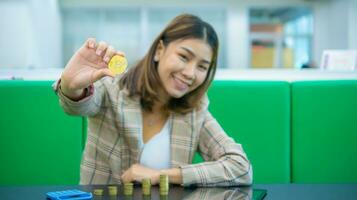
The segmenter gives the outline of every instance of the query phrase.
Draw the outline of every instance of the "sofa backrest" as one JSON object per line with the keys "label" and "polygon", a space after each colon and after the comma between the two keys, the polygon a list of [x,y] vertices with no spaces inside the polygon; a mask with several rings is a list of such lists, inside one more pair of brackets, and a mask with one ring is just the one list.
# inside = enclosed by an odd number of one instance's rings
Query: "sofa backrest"
{"label": "sofa backrest", "polygon": [[[215,81],[209,90],[210,105],[209,109],[224,129],[226,133],[242,145],[252,163],[254,174],[254,183],[357,183],[357,116],[357,80],[349,81],[303,81],[290,83],[282,81]],[[51,89],[52,81],[0,81],[0,154],[1,158],[0,173],[0,185],[23,185],[78,184],[79,178],[79,166],[86,134],[86,119],[82,117],[74,117],[65,114],[59,105],[57,97]],[[200,157],[196,155],[194,162],[200,162]]]}
{"label": "sofa backrest", "polygon": [[[254,183],[286,183],[290,182],[290,87],[288,82],[278,81],[215,81],[208,92],[210,103],[209,109],[228,135],[235,139],[236,142],[241,143],[249,158],[253,167]],[[196,157],[195,162],[201,161]]]}
{"label": "sofa backrest", "polygon": [[52,81],[0,81],[0,110],[1,114],[0,125],[0,154],[1,158],[0,171],[0,185],[29,185],[52,184],[78,184],[79,180],[79,168],[82,146],[82,136],[83,132],[82,121],[82,117],[74,117],[66,115],[58,104],[58,99],[51,88]]}
{"label": "sofa backrest", "polygon": [[336,81],[302,81],[292,83],[292,167],[292,181],[296,183],[357,183],[357,80],[340,80]]}

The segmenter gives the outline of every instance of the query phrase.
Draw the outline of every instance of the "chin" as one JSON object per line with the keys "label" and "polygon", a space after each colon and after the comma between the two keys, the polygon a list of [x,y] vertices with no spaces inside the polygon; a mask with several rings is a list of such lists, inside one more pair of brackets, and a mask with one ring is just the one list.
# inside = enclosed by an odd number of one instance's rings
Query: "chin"
{"label": "chin", "polygon": [[176,94],[171,94],[169,95],[173,98],[177,98],[176,99],[180,98],[184,96],[184,94],[180,94],[174,93]]}
{"label": "chin", "polygon": [[170,91],[169,94],[172,98],[178,98],[176,99],[183,97],[187,92],[174,91]]}

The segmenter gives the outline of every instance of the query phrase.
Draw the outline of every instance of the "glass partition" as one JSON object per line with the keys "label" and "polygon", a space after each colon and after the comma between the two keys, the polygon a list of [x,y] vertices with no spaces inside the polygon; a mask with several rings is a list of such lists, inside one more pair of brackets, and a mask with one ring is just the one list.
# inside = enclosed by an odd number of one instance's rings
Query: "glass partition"
{"label": "glass partition", "polygon": [[96,37],[97,41],[102,40],[109,43],[119,50],[125,52],[130,64],[137,62],[147,51],[154,39],[165,26],[176,16],[182,13],[189,13],[197,15],[204,20],[209,22],[216,30],[220,40],[220,49],[218,61],[218,67],[223,68],[227,67],[225,54],[226,56],[226,12],[224,8],[214,7],[137,7],[133,6],[123,7],[117,6],[115,7],[73,7],[62,9],[63,29],[63,60],[66,62],[88,37]]}
{"label": "glass partition", "polygon": [[250,66],[253,68],[304,68],[313,67],[311,62],[312,58],[312,47],[313,25],[313,18],[311,9],[306,7],[286,7],[284,8],[252,8],[249,10],[250,52]]}

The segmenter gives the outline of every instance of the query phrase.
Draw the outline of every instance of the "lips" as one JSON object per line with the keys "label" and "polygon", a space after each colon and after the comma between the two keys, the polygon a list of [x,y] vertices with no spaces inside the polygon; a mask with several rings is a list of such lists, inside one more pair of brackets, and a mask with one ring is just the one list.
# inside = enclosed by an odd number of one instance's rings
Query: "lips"
{"label": "lips", "polygon": [[175,84],[175,88],[181,91],[187,90],[189,86],[189,84],[176,77],[173,75],[173,79]]}

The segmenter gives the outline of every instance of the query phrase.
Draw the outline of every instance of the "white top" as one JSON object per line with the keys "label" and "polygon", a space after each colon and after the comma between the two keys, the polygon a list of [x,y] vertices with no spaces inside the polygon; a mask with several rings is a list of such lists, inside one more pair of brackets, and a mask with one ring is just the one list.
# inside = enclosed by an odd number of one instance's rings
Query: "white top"
{"label": "white top", "polygon": [[143,144],[143,147],[140,159],[140,164],[150,168],[159,170],[160,169],[169,169],[170,167],[170,135],[171,125],[170,120],[167,120],[160,132],[155,135],[145,144]]}

